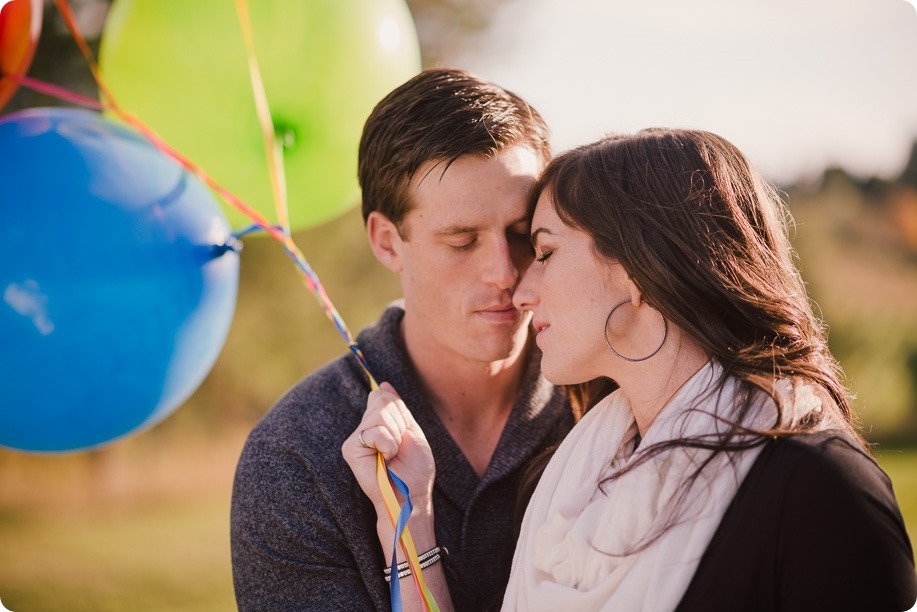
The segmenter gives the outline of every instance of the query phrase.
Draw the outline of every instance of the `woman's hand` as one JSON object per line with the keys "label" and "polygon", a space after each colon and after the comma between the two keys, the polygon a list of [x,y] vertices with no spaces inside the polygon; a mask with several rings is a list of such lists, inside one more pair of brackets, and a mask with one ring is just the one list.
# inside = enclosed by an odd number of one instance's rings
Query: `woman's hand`
{"label": "woman's hand", "polygon": [[383,382],[379,389],[369,394],[366,411],[358,428],[345,440],[341,452],[365,494],[370,498],[380,515],[384,516],[384,503],[376,476],[376,452],[382,452],[389,468],[408,485],[414,509],[424,512],[432,509],[432,490],[435,473],[435,465],[430,447],[423,432],[393,387]]}
{"label": "woman's hand", "polygon": [[[359,426],[343,443],[342,453],[364,492],[374,504],[377,515],[377,533],[383,554],[388,559],[392,551],[395,532],[385,506],[376,476],[377,451],[382,453],[389,469],[400,477],[409,488],[413,506],[410,530],[418,552],[431,549],[437,545],[433,521],[432,491],[435,474],[435,464],[430,447],[424,434],[403,402],[390,384],[382,383],[380,389],[369,394],[366,411]],[[423,569],[424,580],[444,612],[450,612],[453,608],[444,571],[444,561]],[[425,606],[410,583],[412,579],[404,579],[401,584],[403,610],[426,610]],[[398,546],[396,562],[404,562],[402,549]]]}

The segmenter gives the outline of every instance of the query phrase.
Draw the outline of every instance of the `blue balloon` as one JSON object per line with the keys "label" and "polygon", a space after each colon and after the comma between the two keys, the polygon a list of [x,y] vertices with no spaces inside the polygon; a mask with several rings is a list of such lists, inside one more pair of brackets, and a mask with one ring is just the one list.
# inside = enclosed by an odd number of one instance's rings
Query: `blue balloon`
{"label": "blue balloon", "polygon": [[224,343],[233,317],[238,287],[239,260],[228,223],[208,187],[132,131],[91,112],[72,109],[32,109],[0,118],[0,445],[25,451],[50,452],[91,448],[151,426],[165,418],[189,397],[209,372]]}

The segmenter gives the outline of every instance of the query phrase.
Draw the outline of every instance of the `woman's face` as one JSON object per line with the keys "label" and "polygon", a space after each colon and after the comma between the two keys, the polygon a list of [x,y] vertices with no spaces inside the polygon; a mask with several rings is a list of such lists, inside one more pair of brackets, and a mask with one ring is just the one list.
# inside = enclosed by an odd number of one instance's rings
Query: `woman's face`
{"label": "woman's face", "polygon": [[601,257],[595,252],[593,240],[585,232],[565,225],[556,214],[549,190],[545,190],[539,199],[534,213],[531,230],[536,259],[525,273],[514,294],[514,304],[518,309],[532,310],[536,342],[543,352],[542,371],[546,378],[554,384],[576,384],[612,374],[614,366],[612,353],[607,348],[603,335],[606,318],[613,305],[632,298],[635,287],[620,264]]}

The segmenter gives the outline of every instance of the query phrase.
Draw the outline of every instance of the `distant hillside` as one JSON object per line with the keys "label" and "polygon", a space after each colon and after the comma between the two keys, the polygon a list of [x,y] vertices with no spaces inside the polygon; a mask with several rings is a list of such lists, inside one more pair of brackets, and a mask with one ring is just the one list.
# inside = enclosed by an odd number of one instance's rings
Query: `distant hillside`
{"label": "distant hillside", "polygon": [[793,240],[800,256],[800,265],[812,298],[819,306],[829,329],[830,346],[848,375],[850,387],[857,396],[856,407],[872,440],[900,440],[917,438],[917,146],[915,142],[909,162],[900,176],[893,180],[853,178],[841,169],[827,169],[819,185],[787,188],[788,200],[797,225]]}

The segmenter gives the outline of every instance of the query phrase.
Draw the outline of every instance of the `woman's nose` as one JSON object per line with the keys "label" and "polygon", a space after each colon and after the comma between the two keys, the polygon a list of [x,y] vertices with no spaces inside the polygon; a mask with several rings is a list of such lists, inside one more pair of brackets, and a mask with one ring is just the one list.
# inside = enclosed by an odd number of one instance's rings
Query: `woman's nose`
{"label": "woman's nose", "polygon": [[534,289],[535,282],[534,278],[538,272],[536,266],[530,266],[522,276],[513,295],[513,303],[516,308],[520,310],[533,310],[537,302],[537,295]]}

